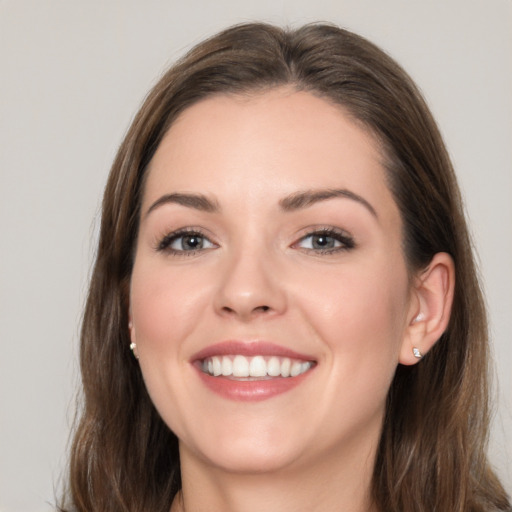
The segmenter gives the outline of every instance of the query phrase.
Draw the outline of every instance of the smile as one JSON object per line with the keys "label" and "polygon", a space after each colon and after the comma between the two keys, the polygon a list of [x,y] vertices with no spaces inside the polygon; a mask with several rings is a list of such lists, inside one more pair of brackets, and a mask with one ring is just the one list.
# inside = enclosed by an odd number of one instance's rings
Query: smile
{"label": "smile", "polygon": [[202,361],[201,366],[202,371],[207,374],[214,377],[229,377],[235,379],[258,379],[281,378],[296,377],[306,372],[312,368],[314,364],[312,361],[304,361],[286,357],[256,355],[251,357],[238,354],[239,355],[231,355],[215,356],[206,358]]}
{"label": "smile", "polygon": [[201,382],[211,391],[225,399],[239,401],[262,401],[288,392],[300,385],[313,373],[317,365],[316,359],[310,355],[298,353],[286,347],[272,343],[259,341],[245,342],[231,340],[209,346],[192,356],[191,361]]}

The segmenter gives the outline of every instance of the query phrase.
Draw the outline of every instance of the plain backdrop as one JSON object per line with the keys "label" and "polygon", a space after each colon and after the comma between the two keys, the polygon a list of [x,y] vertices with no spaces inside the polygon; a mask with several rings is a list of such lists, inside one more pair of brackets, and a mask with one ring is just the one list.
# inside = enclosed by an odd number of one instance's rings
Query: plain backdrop
{"label": "plain backdrop", "polygon": [[66,445],[74,410],[73,397],[78,384],[77,345],[79,325],[97,232],[99,204],[107,174],[118,145],[142,99],[164,69],[193,44],[231,24],[257,19],[294,26],[311,21],[331,21],[364,35],[388,51],[409,71],[424,93],[440,125],[458,173],[479,257],[490,313],[493,345],[498,379],[498,404],[490,446],[491,458],[510,492],[512,488],[512,263],[512,0],[440,0],[434,1],[364,0],[201,0],[175,1],[153,0],[0,0],[0,473],[0,512],[35,512],[51,510],[66,461]]}

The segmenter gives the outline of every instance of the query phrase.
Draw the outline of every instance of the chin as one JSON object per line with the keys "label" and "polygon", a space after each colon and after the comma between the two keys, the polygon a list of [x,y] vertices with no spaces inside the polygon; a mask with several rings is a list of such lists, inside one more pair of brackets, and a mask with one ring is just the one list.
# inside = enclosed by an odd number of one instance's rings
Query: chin
{"label": "chin", "polygon": [[231,428],[226,428],[226,424],[214,426],[210,424],[209,435],[196,436],[190,437],[185,435],[180,438],[180,452],[184,451],[209,465],[228,472],[249,474],[270,473],[278,471],[300,463],[305,454],[304,447],[312,444],[303,435],[287,425],[278,426],[279,422],[275,418],[267,422],[257,421],[247,422],[238,417],[238,421],[231,419]]}
{"label": "chin", "polygon": [[[196,454],[204,460],[210,465],[218,469],[229,473],[248,474],[268,474],[278,472],[295,465],[300,457],[299,453],[292,454],[278,447],[259,446],[256,444],[245,442],[243,446],[237,450],[237,446],[223,447],[218,446],[211,450],[206,450]],[[180,451],[184,448],[180,442]]]}

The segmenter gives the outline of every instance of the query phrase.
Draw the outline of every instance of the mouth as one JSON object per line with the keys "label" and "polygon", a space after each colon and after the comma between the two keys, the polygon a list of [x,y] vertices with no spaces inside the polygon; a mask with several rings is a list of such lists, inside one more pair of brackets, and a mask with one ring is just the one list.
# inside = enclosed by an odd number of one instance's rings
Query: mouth
{"label": "mouth", "polygon": [[204,359],[200,362],[201,371],[210,376],[215,377],[226,377],[232,379],[257,380],[263,380],[275,378],[285,378],[296,377],[305,373],[315,365],[314,361],[306,361],[285,357],[257,355],[249,357],[239,354],[234,355],[226,355],[209,357]]}
{"label": "mouth", "polygon": [[263,342],[256,342],[246,343],[234,341],[230,341],[217,344],[206,348],[194,356],[191,362],[196,369],[202,382],[212,391],[226,398],[233,400],[256,401],[267,399],[290,390],[305,380],[316,366],[317,362],[314,358],[271,343]]}

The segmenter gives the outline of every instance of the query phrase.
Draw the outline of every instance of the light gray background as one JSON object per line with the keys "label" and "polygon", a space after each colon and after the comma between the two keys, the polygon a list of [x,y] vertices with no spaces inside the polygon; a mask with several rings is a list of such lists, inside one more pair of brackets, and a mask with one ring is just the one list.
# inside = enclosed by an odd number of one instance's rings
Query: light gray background
{"label": "light gray background", "polygon": [[0,412],[0,512],[49,511],[64,463],[68,431],[73,412],[72,399],[77,380],[77,333],[96,236],[100,197],[112,158],[132,117],[149,88],[166,66],[193,44],[227,25],[255,19],[295,25],[310,21],[328,20],[363,34],[390,52],[412,75],[422,88],[440,125],[458,172],[478,250],[488,299],[499,385],[499,403],[490,447],[492,459],[508,488],[512,492],[512,291],[512,0],[485,0],[389,1],[377,0],[221,0],[210,1],[0,0]]}

